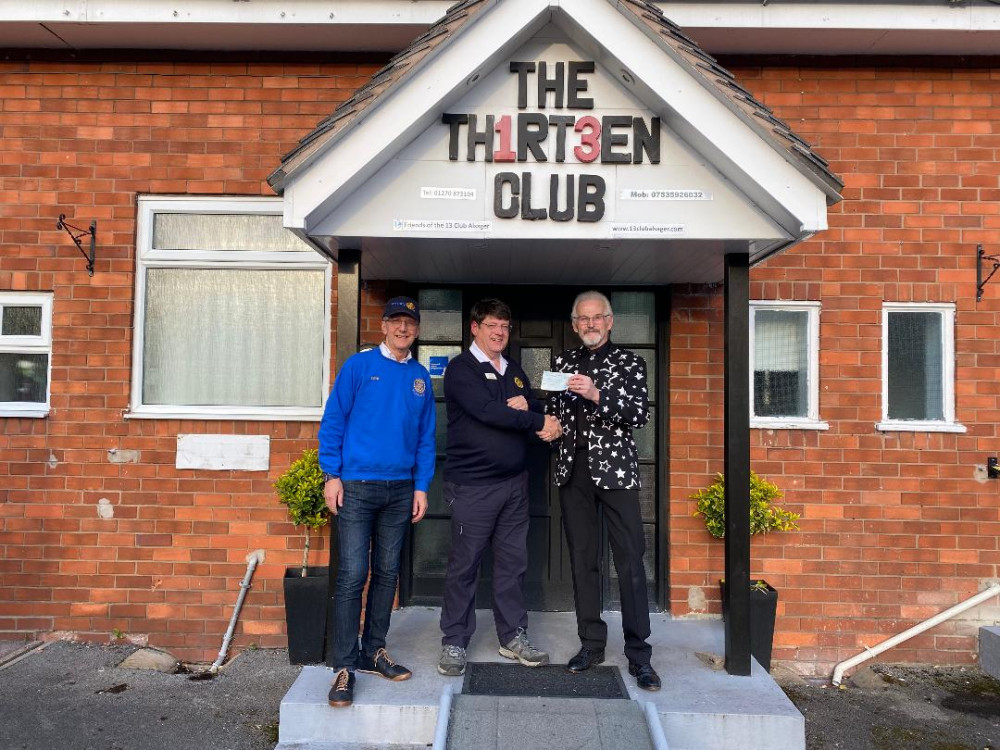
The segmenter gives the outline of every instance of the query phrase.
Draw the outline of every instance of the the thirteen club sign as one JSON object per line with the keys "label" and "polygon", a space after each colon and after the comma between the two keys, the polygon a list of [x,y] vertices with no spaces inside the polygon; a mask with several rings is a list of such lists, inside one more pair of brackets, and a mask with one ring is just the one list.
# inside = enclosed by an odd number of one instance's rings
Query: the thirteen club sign
{"label": "the thirteen club sign", "polygon": [[[547,149],[553,152],[555,162],[585,165],[596,163],[618,165],[650,163],[658,164],[660,160],[660,119],[620,114],[597,117],[586,112],[594,109],[594,99],[585,96],[589,83],[585,75],[595,73],[594,61],[546,62],[510,62],[510,72],[518,78],[518,110],[527,110],[530,102],[536,110],[560,110],[556,115],[534,110],[503,116],[445,113],[441,119],[449,128],[449,159],[501,163],[549,162]],[[497,172],[494,179],[493,210],[496,218],[509,219],[598,222],[605,214],[606,182],[601,176],[584,172],[548,175],[548,183],[530,170]]]}

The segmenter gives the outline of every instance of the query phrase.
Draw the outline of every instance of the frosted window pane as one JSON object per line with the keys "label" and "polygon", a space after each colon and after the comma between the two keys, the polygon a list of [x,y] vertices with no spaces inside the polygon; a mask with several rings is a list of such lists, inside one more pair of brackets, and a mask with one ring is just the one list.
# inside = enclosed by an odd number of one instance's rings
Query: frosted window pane
{"label": "frosted window pane", "polygon": [[539,388],[541,384],[542,374],[544,370],[550,369],[551,363],[552,351],[550,347],[532,347],[534,348],[522,347],[520,354],[520,363],[522,368],[525,372],[529,379],[530,383],[533,388]]}
{"label": "frosted window pane", "polygon": [[656,409],[650,406],[647,424],[640,429],[633,430],[633,435],[640,459],[650,460],[655,459],[656,431]]}
{"label": "frosted window pane", "polygon": [[427,341],[462,341],[462,296],[459,290],[424,289],[419,291],[418,300],[421,311],[420,339]]}
{"label": "frosted window pane", "polygon": [[935,312],[890,312],[888,316],[888,418],[903,420],[944,420],[942,375],[943,371],[942,315]]}
{"label": "frosted window pane", "polygon": [[779,416],[808,417],[808,389],[809,313],[805,311],[771,310],[755,310],[754,317],[755,345],[754,350],[754,415],[768,417]]}
{"label": "frosted window pane", "polygon": [[324,275],[322,271],[165,269],[151,269],[147,272],[143,372],[143,403],[149,405],[211,405],[320,407],[322,401],[324,322]]}
{"label": "frosted window pane", "polygon": [[655,344],[655,298],[652,292],[617,292],[610,295],[610,299],[614,313],[614,327],[610,338],[616,342],[622,344]]}
{"label": "frosted window pane", "polygon": [[190,214],[156,213],[154,217],[153,250],[205,250],[220,251],[313,252],[312,247],[283,227],[281,215],[215,214]]}
{"label": "frosted window pane", "polygon": [[42,323],[42,306],[3,306],[1,334],[11,336],[40,336]]}
{"label": "frosted window pane", "polygon": [[0,402],[15,402],[46,403],[48,369],[48,354],[0,353]]}

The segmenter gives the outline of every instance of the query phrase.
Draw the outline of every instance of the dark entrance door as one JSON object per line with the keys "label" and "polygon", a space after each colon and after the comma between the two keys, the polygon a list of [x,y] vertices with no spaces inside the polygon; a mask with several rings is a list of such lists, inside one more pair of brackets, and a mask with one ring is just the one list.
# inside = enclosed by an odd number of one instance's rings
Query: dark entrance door
{"label": "dark entrance door", "polygon": [[[429,495],[429,513],[412,531],[405,553],[401,584],[402,604],[440,605],[450,542],[450,514],[442,496],[447,421],[442,376],[445,363],[471,344],[467,311],[476,300],[496,296],[511,305],[514,320],[507,355],[520,362],[535,389],[534,395],[543,401],[548,394],[537,389],[543,373],[562,350],[580,344],[569,322],[570,308],[578,290],[565,287],[528,287],[468,286],[415,289],[422,311],[421,334],[414,353],[431,372],[438,413],[438,468]],[[552,482],[555,456],[550,446],[533,440],[528,459],[530,497],[529,562],[525,585],[528,608],[536,611],[573,610],[572,580],[559,506],[558,490]],[[663,570],[664,532],[657,522],[659,517],[656,462],[656,323],[654,295],[650,292],[623,292],[611,295],[616,314],[616,332],[621,322],[621,342],[640,353],[647,361],[650,391],[654,406],[649,425],[636,435],[641,455],[643,484],[642,500],[647,542],[646,564],[651,606],[658,610],[663,602],[657,595],[657,570]],[[492,559],[488,551],[480,575],[476,607],[491,607]],[[614,571],[605,553],[604,578],[604,607],[618,608],[618,590]]]}

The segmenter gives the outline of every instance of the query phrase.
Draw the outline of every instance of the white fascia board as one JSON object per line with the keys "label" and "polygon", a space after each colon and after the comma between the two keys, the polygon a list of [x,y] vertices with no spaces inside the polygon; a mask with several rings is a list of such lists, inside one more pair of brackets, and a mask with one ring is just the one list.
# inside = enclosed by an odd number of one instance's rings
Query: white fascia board
{"label": "white fascia board", "polygon": [[926,2],[798,2],[786,0],[765,4],[757,0],[740,2],[658,2],[659,7],[669,19],[683,28],[836,30],[989,31],[1000,31],[1000,5],[965,3],[954,4],[941,0]]}
{"label": "white fascia board", "polygon": [[[682,64],[649,66],[651,62],[672,54],[647,36],[646,29],[635,25],[609,3],[573,3],[569,0],[561,0],[566,12],[556,16],[555,23],[615,74],[617,65],[636,79],[636,95],[651,108],[662,112],[666,123],[710,158],[712,148],[740,172],[743,180],[719,162],[714,165],[794,237],[825,230],[827,226],[827,204],[825,192],[782,152],[753,129],[748,116],[723,102],[721,94],[711,90],[689,73]],[[599,29],[598,38],[587,39],[589,29]]]}
{"label": "white fascia board", "polygon": [[256,0],[252,2],[220,2],[216,0],[142,0],[35,0],[29,3],[0,3],[0,22],[90,23],[162,23],[185,24],[200,23],[283,24],[418,25],[429,26],[443,16],[454,0]]}
{"label": "white fascia board", "polygon": [[398,87],[383,94],[384,98],[352,122],[327,149],[305,164],[296,167],[297,172],[283,186],[285,201],[284,226],[304,230],[307,234],[321,221],[354,189],[372,176],[409,142],[437,121],[445,106],[467,92],[475,83],[472,78],[489,72],[550,20],[550,0],[497,0],[454,39],[423,61],[421,68],[411,73]]}

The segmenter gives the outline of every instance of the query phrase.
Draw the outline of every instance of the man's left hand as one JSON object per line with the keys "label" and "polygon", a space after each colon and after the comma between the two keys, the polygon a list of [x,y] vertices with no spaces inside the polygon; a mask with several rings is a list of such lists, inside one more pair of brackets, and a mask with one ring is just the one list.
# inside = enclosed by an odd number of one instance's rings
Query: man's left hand
{"label": "man's left hand", "polygon": [[412,516],[411,523],[417,523],[423,518],[426,512],[428,502],[427,493],[423,491],[414,490]]}
{"label": "man's left hand", "polygon": [[595,403],[599,403],[600,399],[600,392],[596,387],[592,379],[588,376],[577,373],[570,377],[568,383],[568,389],[569,391]]}
{"label": "man's left hand", "polygon": [[507,406],[513,409],[527,411],[529,407],[526,398],[523,396],[515,396],[507,400]]}

